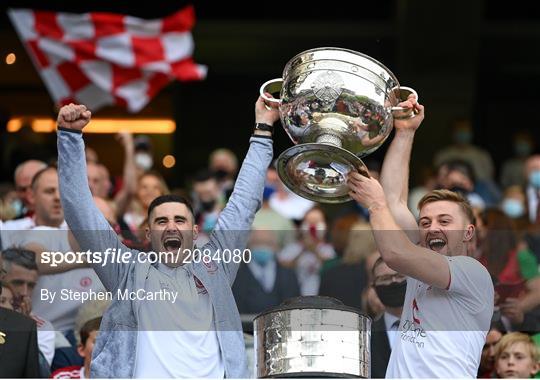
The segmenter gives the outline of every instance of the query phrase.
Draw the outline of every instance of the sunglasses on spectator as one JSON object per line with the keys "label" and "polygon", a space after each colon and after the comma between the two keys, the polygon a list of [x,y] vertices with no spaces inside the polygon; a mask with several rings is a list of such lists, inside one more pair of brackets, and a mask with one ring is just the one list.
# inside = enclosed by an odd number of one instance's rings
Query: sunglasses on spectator
{"label": "sunglasses on spectator", "polygon": [[17,249],[9,248],[4,250],[3,251],[2,249],[1,254],[3,258],[9,261],[17,257],[21,257],[27,260],[34,261],[35,261],[35,254],[33,251],[22,249]]}

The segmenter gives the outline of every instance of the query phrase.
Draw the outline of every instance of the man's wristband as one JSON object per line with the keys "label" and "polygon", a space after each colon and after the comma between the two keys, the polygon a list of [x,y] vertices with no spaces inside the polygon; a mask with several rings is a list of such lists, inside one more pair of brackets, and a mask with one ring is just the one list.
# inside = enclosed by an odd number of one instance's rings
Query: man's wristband
{"label": "man's wristband", "polygon": [[255,123],[254,130],[255,131],[261,131],[270,132],[270,133],[272,136],[274,132],[274,128],[273,125],[268,124],[264,123]]}
{"label": "man's wristband", "polygon": [[73,129],[71,128],[67,128],[59,126],[57,126],[57,129],[62,131],[69,132],[73,133],[82,134],[82,130]]}

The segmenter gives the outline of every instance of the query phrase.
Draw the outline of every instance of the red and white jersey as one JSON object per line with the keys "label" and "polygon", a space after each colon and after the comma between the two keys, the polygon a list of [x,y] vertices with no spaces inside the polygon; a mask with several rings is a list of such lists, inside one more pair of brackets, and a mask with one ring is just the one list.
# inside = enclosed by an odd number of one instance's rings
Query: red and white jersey
{"label": "red and white jersey", "polygon": [[57,379],[83,379],[85,378],[84,373],[84,366],[68,366],[70,367],[66,367],[58,369],[52,373],[50,378]]}

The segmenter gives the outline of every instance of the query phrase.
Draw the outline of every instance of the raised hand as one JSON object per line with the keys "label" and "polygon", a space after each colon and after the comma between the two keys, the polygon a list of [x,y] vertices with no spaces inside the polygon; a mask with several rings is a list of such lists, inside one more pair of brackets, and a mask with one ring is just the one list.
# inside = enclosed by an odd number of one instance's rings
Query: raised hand
{"label": "raised hand", "polygon": [[422,122],[424,118],[424,106],[418,103],[415,94],[410,94],[407,100],[398,104],[399,107],[412,108],[415,112],[415,116],[411,118],[399,119],[394,118],[394,127],[398,130],[410,130],[415,131],[419,127]]}
{"label": "raised hand", "polygon": [[124,148],[126,152],[127,151],[133,151],[134,149],[134,141],[132,133],[128,131],[121,131],[117,133],[116,138]]}
{"label": "raised hand", "polygon": [[72,103],[62,107],[58,113],[57,124],[60,127],[82,131],[83,128],[90,122],[91,116],[91,112],[87,109],[85,105],[77,105]]}
{"label": "raised hand", "polygon": [[363,206],[367,208],[386,205],[385,195],[382,187],[376,179],[366,177],[356,172],[351,171],[348,176],[347,184],[349,185],[350,190],[349,195],[356,201]]}
{"label": "raised hand", "polygon": [[[259,97],[255,105],[255,119],[256,123],[264,123],[269,125],[273,125],[279,118],[278,105],[273,104],[267,104],[262,97]],[[271,98],[274,97],[270,94],[265,92],[265,95]],[[270,109],[267,108],[270,107]]]}
{"label": "raised hand", "polygon": [[521,324],[524,319],[524,312],[518,299],[512,298],[507,298],[504,303],[500,305],[501,314],[505,316],[514,324]]}

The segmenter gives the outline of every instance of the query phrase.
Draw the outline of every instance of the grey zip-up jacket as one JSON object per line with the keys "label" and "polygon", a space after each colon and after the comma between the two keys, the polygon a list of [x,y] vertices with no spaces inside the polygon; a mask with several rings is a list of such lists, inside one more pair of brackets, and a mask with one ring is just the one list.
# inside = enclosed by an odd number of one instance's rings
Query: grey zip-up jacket
{"label": "grey zip-up jacket", "polygon": [[[83,137],[80,133],[58,130],[58,166],[61,200],[67,222],[80,245],[82,251],[105,252],[108,248],[129,251],[120,241],[94,203],[88,184]],[[272,159],[272,140],[264,137],[251,137],[249,149],[238,176],[234,190],[225,208],[221,213],[209,242],[200,250],[209,249],[213,252],[226,249],[245,249],[255,212],[260,208],[267,169]],[[240,264],[226,263],[221,262],[193,264],[193,273],[202,283],[208,292],[213,308],[215,325],[225,370],[225,376],[229,378],[249,378],[241,322],[231,288]],[[91,369],[91,376],[99,378],[133,378],[136,359],[137,333],[138,323],[137,314],[140,301],[120,301],[115,298],[103,316],[100,331],[93,350]],[[92,265],[107,290],[115,294],[118,289],[131,291],[145,288],[145,283],[151,263],[132,262],[128,264],[119,263],[97,264]],[[135,256],[138,251],[132,251]]]}

